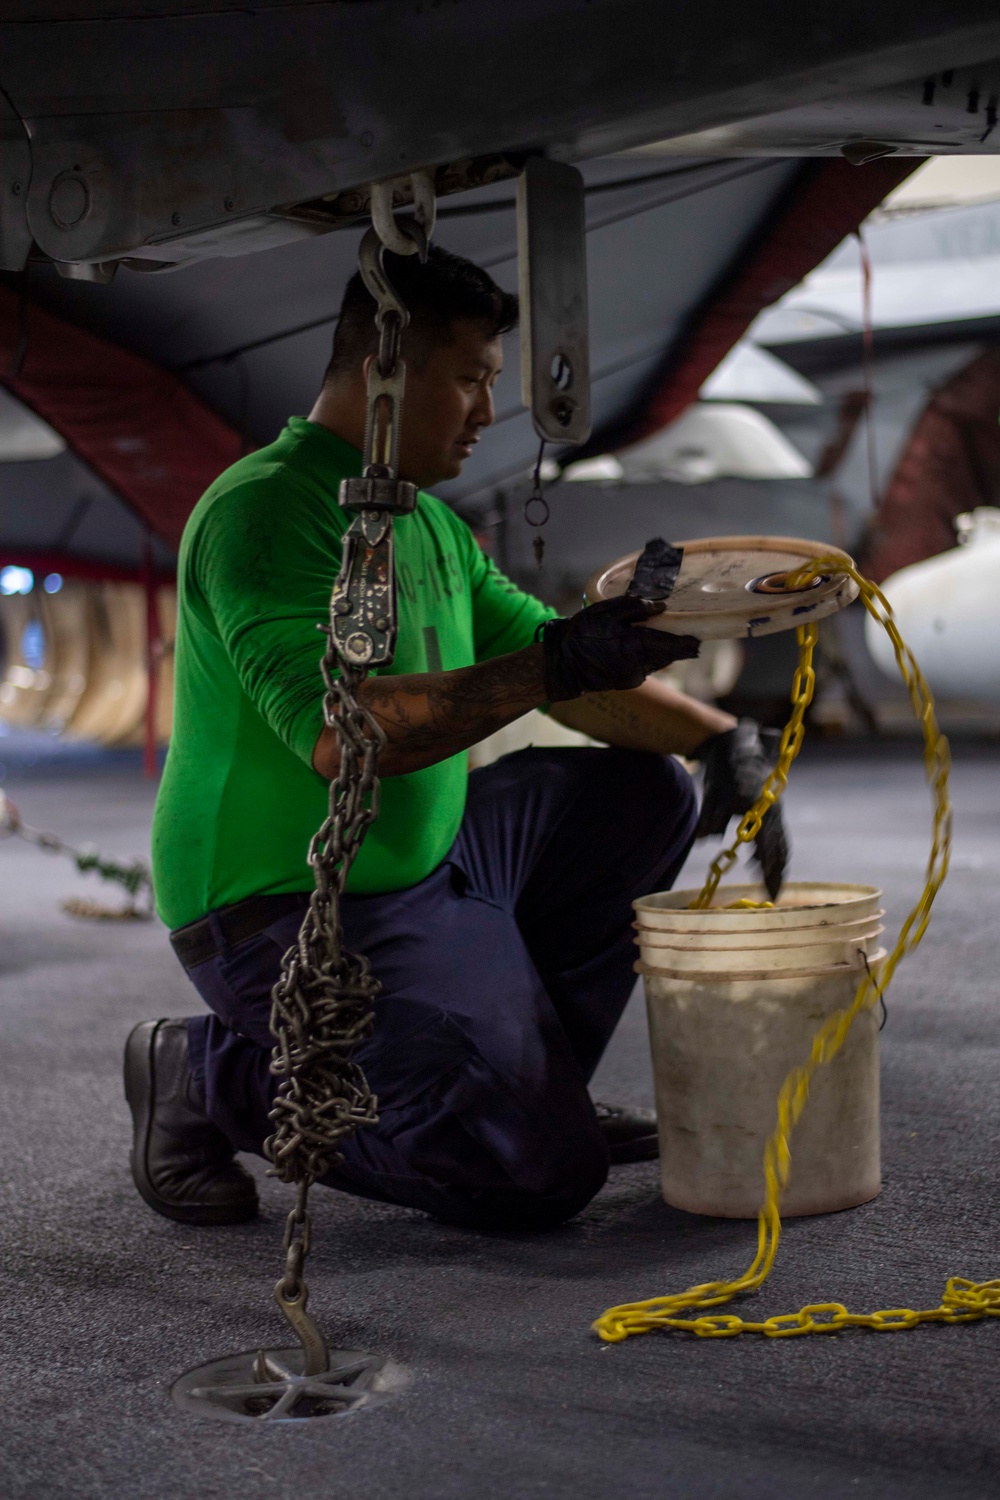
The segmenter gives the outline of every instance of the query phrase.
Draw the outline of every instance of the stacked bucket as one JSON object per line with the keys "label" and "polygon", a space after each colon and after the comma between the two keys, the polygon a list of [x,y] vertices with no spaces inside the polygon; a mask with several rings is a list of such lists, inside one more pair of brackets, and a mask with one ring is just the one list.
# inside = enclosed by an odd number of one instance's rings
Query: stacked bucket
{"label": "stacked bucket", "polygon": [[[777,1095],[789,1071],[808,1058],[814,1035],[831,1013],[849,1006],[867,965],[875,976],[883,959],[880,890],[869,886],[799,883],[786,885],[776,905],[755,905],[766,897],[760,887],[721,886],[710,908],[692,909],[696,890],[658,893],[635,901],[636,935],[648,1009],[660,1140],[663,1196],[670,1205],[693,1213],[736,1218],[755,1218],[764,1194],[762,1163],[765,1144],[775,1125]],[[792,1140],[792,1166],[781,1210],[786,1217],[853,1207],[876,1196],[880,1189],[878,1012],[870,1007],[859,1014],[838,1056],[815,1073],[808,1102]]]}

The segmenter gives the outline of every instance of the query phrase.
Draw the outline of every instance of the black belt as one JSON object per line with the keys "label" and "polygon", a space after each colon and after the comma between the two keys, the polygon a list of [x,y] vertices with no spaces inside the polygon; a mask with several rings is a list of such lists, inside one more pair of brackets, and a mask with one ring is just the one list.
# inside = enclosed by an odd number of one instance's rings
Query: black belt
{"label": "black belt", "polygon": [[220,909],[214,913],[215,925],[208,916],[170,932],[170,941],[182,964],[189,970],[217,956],[222,950],[215,933],[220,932],[227,947],[234,947],[263,931],[285,914],[294,910],[304,911],[310,896],[304,892],[278,895],[255,895],[233,905]]}

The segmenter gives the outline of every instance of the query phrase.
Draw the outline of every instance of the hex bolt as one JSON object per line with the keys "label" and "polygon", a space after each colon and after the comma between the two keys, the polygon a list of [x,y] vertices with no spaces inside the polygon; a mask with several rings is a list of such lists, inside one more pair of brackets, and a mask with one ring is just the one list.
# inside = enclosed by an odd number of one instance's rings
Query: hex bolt
{"label": "hex bolt", "polygon": [[180,225],[181,221],[181,216],[179,212],[174,212],[171,216],[171,223],[175,226]]}

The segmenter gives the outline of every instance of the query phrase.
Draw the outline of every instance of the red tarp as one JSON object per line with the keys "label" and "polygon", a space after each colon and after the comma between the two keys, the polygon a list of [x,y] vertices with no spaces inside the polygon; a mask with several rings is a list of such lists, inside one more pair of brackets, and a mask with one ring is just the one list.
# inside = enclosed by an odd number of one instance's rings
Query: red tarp
{"label": "red tarp", "polygon": [[971,362],[934,394],[914,427],[870,530],[864,556],[865,572],[878,583],[901,568],[955,547],[954,517],[981,505],[997,505],[1000,500],[1000,352],[989,350]]}
{"label": "red tarp", "polygon": [[205,488],[243,452],[243,438],[173,374],[29,302],[21,309],[18,292],[0,284],[0,382],[58,432],[74,452],[164,541],[176,548],[188,515]]}

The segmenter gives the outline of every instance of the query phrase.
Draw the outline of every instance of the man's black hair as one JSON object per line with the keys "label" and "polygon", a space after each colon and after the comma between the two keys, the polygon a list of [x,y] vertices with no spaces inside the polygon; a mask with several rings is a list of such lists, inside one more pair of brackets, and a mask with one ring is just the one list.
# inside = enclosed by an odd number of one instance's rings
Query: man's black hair
{"label": "man's black hair", "polygon": [[[477,322],[491,339],[513,329],[518,319],[518,298],[502,290],[482,267],[432,244],[423,264],[416,255],[405,257],[386,252],[384,262],[387,275],[410,313],[410,322],[403,339],[402,354],[417,369],[426,359],[432,349],[452,342],[455,320]],[[377,352],[378,337],[375,326],[375,303],[357,272],[347,283],[335,332],[332,356],[325,375],[325,382],[359,367],[368,355]]]}

